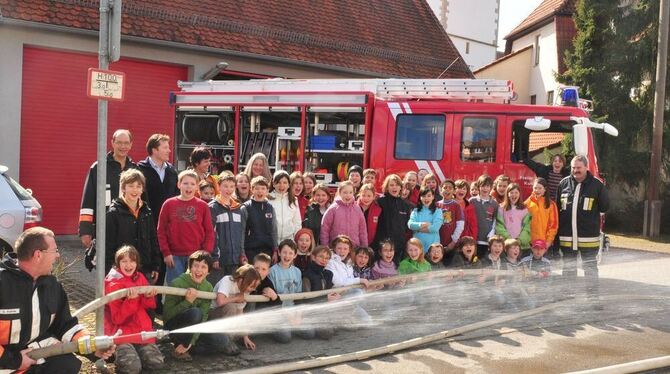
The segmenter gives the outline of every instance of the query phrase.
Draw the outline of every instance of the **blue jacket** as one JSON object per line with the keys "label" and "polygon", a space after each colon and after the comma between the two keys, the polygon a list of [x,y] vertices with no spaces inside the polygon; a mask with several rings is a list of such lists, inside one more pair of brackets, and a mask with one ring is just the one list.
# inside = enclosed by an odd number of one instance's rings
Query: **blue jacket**
{"label": "blue jacket", "polygon": [[[416,208],[412,210],[408,223],[408,227],[414,232],[414,237],[420,240],[424,247],[424,253],[427,253],[430,245],[434,243],[440,243],[440,238],[439,231],[443,223],[443,217],[441,209],[437,208],[433,212],[428,208],[424,206],[420,211]],[[421,224],[426,222],[429,223],[428,232],[420,232]]]}
{"label": "blue jacket", "polygon": [[233,199],[230,205],[223,204],[218,196],[208,204],[210,209],[212,221],[215,233],[215,238],[214,247],[212,251],[212,256],[215,260],[219,260],[221,265],[240,265],[240,256],[244,254],[244,245],[247,215],[247,210],[237,201]]}

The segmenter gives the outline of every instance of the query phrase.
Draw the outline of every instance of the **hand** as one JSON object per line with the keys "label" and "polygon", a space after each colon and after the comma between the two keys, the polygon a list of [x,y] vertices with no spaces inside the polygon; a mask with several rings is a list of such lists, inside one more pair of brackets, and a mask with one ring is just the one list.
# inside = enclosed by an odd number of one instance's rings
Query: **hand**
{"label": "hand", "polygon": [[145,297],[150,298],[152,298],[156,296],[157,294],[157,290],[154,288],[153,288],[145,293]]}
{"label": "hand", "polygon": [[21,364],[17,371],[20,372],[27,370],[30,366],[34,365],[37,363],[35,359],[30,358],[27,354],[28,352],[32,351],[32,348],[28,348],[20,351],[21,355]]}
{"label": "hand", "polygon": [[278,262],[278,255],[276,251],[273,251],[272,254],[272,263],[275,264]]}
{"label": "hand", "polygon": [[191,348],[191,344],[190,344],[186,347],[182,346],[184,345],[179,344],[176,348],[175,346],[175,352],[179,354],[181,354],[185,353]]}
{"label": "hand", "polygon": [[447,250],[453,250],[455,248],[456,244],[456,242],[452,241],[451,243],[446,246]]}
{"label": "hand", "polygon": [[197,298],[197,290],[193,288],[188,288],[186,292],[185,298],[189,303],[193,304],[193,303]]}
{"label": "hand", "polygon": [[114,345],[113,345],[106,350],[97,350],[94,354],[96,357],[101,358],[104,360],[108,359],[114,354],[116,346]]}
{"label": "hand", "polygon": [[248,337],[250,336],[244,336],[243,341],[246,348],[250,350],[255,351],[256,347],[255,343]]}
{"label": "hand", "polygon": [[158,271],[151,271],[150,276],[150,281],[152,285],[154,285],[156,284],[158,279],[159,273]]}
{"label": "hand", "polygon": [[262,292],[263,296],[264,296],[268,297],[271,301],[275,301],[278,297],[276,293],[272,288],[268,287],[265,287]]}
{"label": "hand", "polygon": [[138,297],[138,293],[137,289],[133,288],[129,288],[128,290],[127,288],[127,296],[126,296],[128,300],[134,299]]}
{"label": "hand", "polygon": [[239,259],[241,265],[244,265],[248,264],[248,260],[246,256],[245,255],[241,255]]}
{"label": "hand", "polygon": [[84,247],[84,248],[88,248],[91,246],[92,240],[92,235],[82,235],[80,238],[81,242]]}
{"label": "hand", "polygon": [[236,303],[244,303],[245,301],[245,295],[242,293],[238,294],[234,297],[232,301]]}
{"label": "hand", "polygon": [[341,295],[337,293],[332,293],[327,295],[327,300],[330,301],[335,301],[340,299],[341,297]]}
{"label": "hand", "polygon": [[213,269],[218,270],[220,269],[220,264],[218,260],[214,260],[213,265]]}
{"label": "hand", "polygon": [[174,260],[172,255],[167,255],[169,256],[165,256],[164,259],[165,265],[169,268],[174,268],[175,266]]}
{"label": "hand", "polygon": [[360,279],[360,284],[362,284],[366,289],[369,285],[369,281],[367,279],[361,278]]}
{"label": "hand", "polygon": [[424,223],[421,223],[420,227],[423,231],[423,229],[428,229],[429,227],[429,223],[427,222],[423,222]]}

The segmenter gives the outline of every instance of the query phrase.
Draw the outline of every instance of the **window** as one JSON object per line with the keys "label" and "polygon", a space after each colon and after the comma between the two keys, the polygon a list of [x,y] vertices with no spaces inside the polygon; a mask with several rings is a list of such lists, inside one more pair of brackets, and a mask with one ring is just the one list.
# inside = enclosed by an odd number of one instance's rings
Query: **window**
{"label": "window", "polygon": [[534,63],[536,66],[539,65],[540,57],[540,43],[539,45],[540,39],[540,35],[536,35],[535,40],[535,59]]}
{"label": "window", "polygon": [[466,54],[469,54],[470,50],[470,43],[468,42],[466,42],[466,46],[465,51]]}
{"label": "window", "polygon": [[554,103],[554,91],[552,90],[547,92],[547,105],[553,105]]}
{"label": "window", "polygon": [[532,105],[536,105],[537,100],[536,95],[531,95],[530,98],[530,104]]}
{"label": "window", "polygon": [[531,159],[544,164],[549,164],[550,156],[556,154],[563,153],[565,149],[571,149],[571,131],[572,125],[570,121],[562,122],[552,120],[550,128],[544,131],[532,131],[524,128],[525,120],[514,120],[512,127],[512,143],[510,159],[513,162],[521,162],[525,159]]}
{"label": "window", "polygon": [[439,160],[443,159],[445,126],[445,115],[406,114],[397,115],[397,123],[394,155],[396,159],[425,160]]}
{"label": "window", "polygon": [[494,118],[464,118],[462,124],[461,147],[461,160],[465,161],[488,162],[495,162],[496,135],[496,130],[497,120]]}

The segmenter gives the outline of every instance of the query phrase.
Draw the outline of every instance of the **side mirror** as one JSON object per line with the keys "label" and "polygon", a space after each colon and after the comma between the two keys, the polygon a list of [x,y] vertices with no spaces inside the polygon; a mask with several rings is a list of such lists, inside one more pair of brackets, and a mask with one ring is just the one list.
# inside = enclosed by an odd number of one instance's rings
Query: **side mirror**
{"label": "side mirror", "polygon": [[533,131],[544,131],[550,128],[551,122],[550,120],[545,118],[541,116],[537,116],[535,117],[526,119],[524,126],[527,129]]}
{"label": "side mirror", "polygon": [[588,135],[587,126],[582,124],[577,124],[573,126],[573,141],[575,153],[577,155],[581,155],[588,156]]}
{"label": "side mirror", "polygon": [[612,125],[608,123],[603,123],[602,126],[603,126],[603,130],[606,134],[617,137],[619,133],[617,129]]}

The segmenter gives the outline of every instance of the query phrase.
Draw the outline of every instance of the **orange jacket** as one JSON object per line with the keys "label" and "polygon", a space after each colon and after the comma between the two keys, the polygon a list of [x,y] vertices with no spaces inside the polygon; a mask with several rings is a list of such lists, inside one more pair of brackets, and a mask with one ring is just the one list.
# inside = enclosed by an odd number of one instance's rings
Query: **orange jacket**
{"label": "orange jacket", "polygon": [[535,195],[531,195],[525,202],[526,206],[532,217],[531,220],[531,240],[544,239],[548,246],[552,245],[558,229],[558,212],[556,204],[554,201],[550,201],[550,208],[545,208],[544,201],[545,197],[536,197]]}

